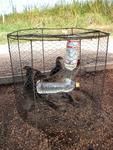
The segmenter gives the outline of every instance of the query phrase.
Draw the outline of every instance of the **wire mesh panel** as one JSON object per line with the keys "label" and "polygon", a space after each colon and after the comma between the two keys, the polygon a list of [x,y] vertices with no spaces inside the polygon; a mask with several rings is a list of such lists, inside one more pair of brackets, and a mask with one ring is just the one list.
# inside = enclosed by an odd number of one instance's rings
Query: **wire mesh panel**
{"label": "wire mesh panel", "polygon": [[[39,28],[35,29],[22,30],[18,31],[8,34],[8,39],[10,58],[15,91],[17,109],[21,117],[35,127],[39,127],[47,133],[51,133],[53,129],[57,131],[60,125],[60,129],[65,127],[67,128],[71,127],[75,128],[74,121],[75,123],[75,118],[81,119],[83,113],[87,114],[86,116],[81,123],[81,126],[87,122],[86,119],[89,120],[101,110],[101,102],[103,93],[104,85],[105,73],[107,60],[108,42],[110,34],[95,30],[91,30],[71,28],[61,28],[56,29],[52,28]],[[36,83],[39,79],[42,83],[44,78],[50,77],[50,73],[52,69],[56,64],[56,58],[59,57],[65,59],[67,40],[78,40],[80,44],[79,54],[80,58],[80,65],[78,71],[74,76],[75,87],[72,91],[68,92],[51,93],[51,94],[46,93],[42,94],[38,93],[36,89]],[[62,76],[71,76],[71,74],[68,70],[64,70]],[[29,88],[26,90],[26,83]],[[38,77],[36,75],[38,71]],[[42,76],[39,76],[40,72]],[[63,123],[65,120],[65,124]]]}

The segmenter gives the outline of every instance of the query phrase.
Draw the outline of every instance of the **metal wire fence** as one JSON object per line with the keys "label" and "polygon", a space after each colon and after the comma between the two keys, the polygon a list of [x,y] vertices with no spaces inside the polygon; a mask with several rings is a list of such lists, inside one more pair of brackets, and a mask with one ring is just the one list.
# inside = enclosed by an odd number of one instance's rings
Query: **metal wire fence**
{"label": "metal wire fence", "polygon": [[[70,128],[73,134],[69,134],[69,138],[74,138],[75,143],[78,139],[74,136],[79,132],[74,129],[78,127],[88,130],[88,125],[92,122],[96,122],[97,116],[101,111],[101,103],[103,96],[103,94],[107,64],[107,58],[112,62],[112,56],[107,57],[108,53],[108,47],[109,35],[110,34],[95,30],[91,30],[71,28],[38,28],[36,29],[29,29],[17,31],[12,33],[8,34],[8,46],[9,50],[11,67],[11,71],[9,71],[10,66],[9,63],[5,62],[4,65],[6,69],[9,76],[7,78],[5,75],[4,83],[14,83],[14,91],[15,97],[13,101],[13,105],[15,109],[13,113],[14,117],[17,112],[21,119],[28,124],[36,129],[41,129],[48,137],[48,139],[52,139],[50,137],[55,136],[62,131],[67,133]],[[55,94],[47,94],[37,95],[36,86],[35,86],[30,90],[25,90],[26,74],[24,67],[28,66],[40,71],[45,75],[52,69],[55,64],[55,61],[58,56],[65,58],[66,44],[69,39],[80,40],[80,66],[78,74],[74,78],[75,82],[80,83],[80,87],[76,88],[65,96],[62,92]],[[5,124],[7,124],[5,118],[9,115],[5,113],[5,108],[4,108],[2,117],[3,123],[2,129],[5,130]],[[2,142],[3,144],[2,148],[6,148],[8,143],[7,139],[4,138]],[[72,139],[70,143],[68,139],[67,144],[72,145],[73,141]],[[33,72],[32,79],[33,84],[35,84],[34,79],[34,74]],[[11,128],[11,135],[14,131],[14,128]],[[15,145],[12,144],[12,147],[15,148]],[[49,140],[47,145],[49,148]],[[3,77],[4,72],[2,72]],[[3,134],[5,135],[5,131]],[[64,73],[67,74],[67,72]]]}
{"label": "metal wire fence", "polygon": [[[41,71],[42,72],[48,71],[55,65],[55,61],[58,56],[65,57],[65,52],[67,40],[72,39],[79,39],[81,42],[81,48],[80,55],[81,67],[80,69],[81,75],[79,75],[79,79],[81,83],[81,87],[87,91],[89,91],[90,95],[95,99],[101,99],[104,86],[105,73],[107,60],[108,45],[109,35],[108,33],[102,32],[95,30],[91,30],[72,28],[57,29],[55,28],[43,28],[39,29],[22,30],[8,34],[8,38],[10,57],[13,76],[13,80],[17,87],[18,87],[17,81],[18,82],[24,82],[25,76],[25,70],[23,69],[25,66],[29,66],[36,69]],[[92,75],[87,80],[81,77],[85,75],[85,74],[91,72]],[[97,76],[99,71],[103,71],[103,75],[102,73],[101,76]]]}

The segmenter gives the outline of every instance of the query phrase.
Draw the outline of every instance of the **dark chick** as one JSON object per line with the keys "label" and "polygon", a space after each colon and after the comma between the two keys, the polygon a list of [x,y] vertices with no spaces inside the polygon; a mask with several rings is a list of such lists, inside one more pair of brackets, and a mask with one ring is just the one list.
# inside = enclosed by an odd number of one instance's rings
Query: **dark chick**
{"label": "dark chick", "polygon": [[38,70],[33,68],[29,66],[24,66],[26,67],[22,68],[26,70],[26,77],[24,85],[24,88],[31,89],[33,89],[33,84],[37,83],[35,82],[41,79],[46,78],[46,75],[45,75]]}
{"label": "dark chick", "polygon": [[61,70],[62,68],[63,70],[62,62],[60,62],[64,59],[60,56],[59,55],[56,59],[56,63],[54,68],[50,71],[50,76],[54,75],[55,74]]}
{"label": "dark chick", "polygon": [[41,76],[41,72],[36,69],[33,68],[29,66],[24,66],[26,67],[22,68],[26,70],[26,78],[24,83],[23,94],[24,98],[24,102],[23,106],[24,110],[28,111],[29,110],[30,110],[34,102],[33,103],[34,99],[34,94],[36,94],[36,93],[35,89],[36,91],[35,84],[35,73],[37,76]]}
{"label": "dark chick", "polygon": [[63,58],[59,56],[59,57],[56,58],[56,64],[54,68],[50,71],[49,75],[46,75],[38,71],[36,72],[34,78],[35,82],[38,82],[36,81],[41,80],[43,82],[56,82],[56,81],[61,79],[62,77],[63,79],[64,71],[64,65]]}
{"label": "dark chick", "polygon": [[33,68],[29,66],[24,66],[26,67],[22,68],[26,70],[26,78],[24,84],[24,88],[27,89],[33,89],[33,75],[35,70],[36,72],[36,69],[33,69]]}
{"label": "dark chick", "polygon": [[65,71],[64,62],[63,58],[59,56],[60,57],[57,57],[56,61],[56,65],[50,72],[50,74],[47,78],[43,79],[43,82],[62,82],[63,76],[64,78]]}

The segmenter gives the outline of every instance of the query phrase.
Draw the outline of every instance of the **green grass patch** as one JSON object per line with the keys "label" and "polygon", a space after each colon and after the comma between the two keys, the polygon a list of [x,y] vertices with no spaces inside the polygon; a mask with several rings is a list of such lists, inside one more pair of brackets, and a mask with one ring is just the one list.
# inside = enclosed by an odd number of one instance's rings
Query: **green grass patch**
{"label": "green grass patch", "polygon": [[73,0],[73,3],[71,4],[67,4],[64,2],[61,3],[52,8],[45,7],[47,8],[44,8],[46,9],[40,10],[35,6],[34,8],[27,10],[26,7],[23,13],[16,13],[16,11],[13,13],[5,16],[5,22],[3,25],[2,20],[2,15],[0,18],[0,43],[5,43],[7,42],[5,37],[7,33],[17,30],[26,28],[45,27],[81,27],[88,28],[92,27],[95,28],[99,28],[103,27],[103,29],[109,29],[108,32],[113,32],[112,26],[113,24],[113,2],[108,2],[108,0],[97,0],[93,2],[93,1],[80,2],[76,1]]}

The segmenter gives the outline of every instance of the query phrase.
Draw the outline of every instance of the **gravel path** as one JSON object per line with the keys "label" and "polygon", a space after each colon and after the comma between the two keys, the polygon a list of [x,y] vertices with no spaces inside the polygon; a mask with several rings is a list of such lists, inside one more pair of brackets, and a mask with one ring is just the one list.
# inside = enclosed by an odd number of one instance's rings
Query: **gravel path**
{"label": "gravel path", "polygon": [[[66,43],[65,41],[57,41],[49,42],[45,41],[44,46],[45,64],[45,69],[49,69],[53,66],[54,61],[58,55],[63,56],[65,55],[65,51]],[[86,41],[88,40],[82,42],[82,61],[86,63],[87,64],[94,63],[96,59],[95,60],[97,47],[97,42],[96,40],[92,40]],[[0,45],[0,76],[6,76],[11,75],[10,58],[9,59],[8,45],[6,44],[4,45]],[[38,41],[33,43],[33,50],[34,62],[34,66],[38,68],[38,69],[42,69],[43,67],[43,60],[42,55],[43,57],[42,50],[42,43]],[[31,65],[31,58],[30,43],[21,43],[20,45],[21,55],[22,67],[25,65]],[[20,72],[20,68],[19,57],[17,52],[18,48],[17,45],[13,44],[15,45],[11,45],[11,49],[13,56],[12,55],[13,60],[14,70],[15,70],[15,74],[17,74]],[[106,42],[103,38],[101,41],[100,39],[100,46],[103,47],[99,49],[99,55],[98,62],[102,62],[105,61],[105,48],[104,46]],[[112,49],[113,43],[113,39],[111,36],[110,38],[109,45],[108,58],[108,62],[112,61],[113,55],[113,47]],[[90,45],[89,43],[90,41]],[[104,47],[104,51],[103,49]],[[38,63],[38,67],[37,65]],[[49,65],[49,68],[48,67]]]}

